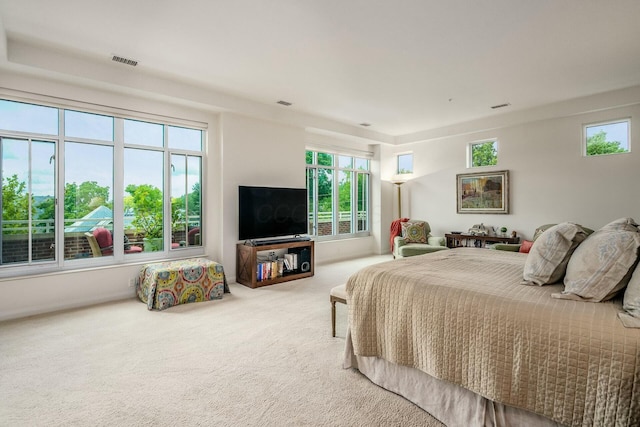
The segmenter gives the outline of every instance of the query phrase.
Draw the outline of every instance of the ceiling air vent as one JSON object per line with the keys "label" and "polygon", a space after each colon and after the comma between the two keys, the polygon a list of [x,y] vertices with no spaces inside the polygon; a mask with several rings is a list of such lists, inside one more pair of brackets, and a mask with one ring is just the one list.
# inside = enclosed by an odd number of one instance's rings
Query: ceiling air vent
{"label": "ceiling air vent", "polygon": [[283,105],[286,106],[291,106],[292,104],[293,103],[289,102],[283,100],[279,100],[278,102],[277,100],[277,104]]}
{"label": "ceiling air vent", "polygon": [[492,109],[497,109],[506,107],[512,105],[509,103],[505,103],[497,105],[496,105],[489,107]]}
{"label": "ceiling air vent", "polygon": [[112,59],[113,61],[132,66],[137,66],[138,62],[138,61],[130,59],[125,58],[120,56],[114,55],[113,54]]}
{"label": "ceiling air vent", "polygon": [[371,126],[371,124],[369,123],[360,123],[360,126],[367,127]]}

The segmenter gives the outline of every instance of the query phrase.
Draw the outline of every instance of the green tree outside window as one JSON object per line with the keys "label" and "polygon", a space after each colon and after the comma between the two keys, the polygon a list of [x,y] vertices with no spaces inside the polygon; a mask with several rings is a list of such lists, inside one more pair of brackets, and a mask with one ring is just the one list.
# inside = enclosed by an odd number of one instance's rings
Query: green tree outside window
{"label": "green tree outside window", "polygon": [[628,152],[625,148],[621,147],[621,142],[617,141],[607,141],[606,133],[603,129],[597,133],[587,138],[587,143],[586,147],[588,156]]}
{"label": "green tree outside window", "polygon": [[471,145],[471,167],[476,167],[496,165],[497,163],[497,152],[496,141],[487,141],[482,143],[476,143]]}

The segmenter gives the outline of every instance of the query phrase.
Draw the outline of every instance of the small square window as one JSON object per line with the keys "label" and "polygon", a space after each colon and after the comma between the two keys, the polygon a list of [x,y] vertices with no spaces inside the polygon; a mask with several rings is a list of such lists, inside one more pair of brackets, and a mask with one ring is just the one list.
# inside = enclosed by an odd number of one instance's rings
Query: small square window
{"label": "small square window", "polygon": [[474,142],[469,144],[469,150],[468,163],[470,168],[477,167],[497,165],[498,158],[497,147],[497,140],[486,140],[484,141]]}
{"label": "small square window", "polygon": [[629,143],[630,125],[629,119],[612,122],[608,122],[584,125],[584,139],[585,155],[590,156],[611,154],[622,153],[626,153],[630,151]]}
{"label": "small square window", "polygon": [[408,174],[413,173],[413,153],[407,154],[401,154],[397,156],[397,174]]}

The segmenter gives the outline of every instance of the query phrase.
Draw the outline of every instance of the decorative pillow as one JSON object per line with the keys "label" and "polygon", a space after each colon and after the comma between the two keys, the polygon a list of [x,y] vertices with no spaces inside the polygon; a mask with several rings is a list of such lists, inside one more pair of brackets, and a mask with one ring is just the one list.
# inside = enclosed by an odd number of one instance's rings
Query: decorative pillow
{"label": "decorative pillow", "polygon": [[534,235],[532,240],[535,241],[543,232],[556,225],[558,224],[546,224],[539,227],[534,231]]}
{"label": "decorative pillow", "polygon": [[633,218],[620,218],[602,227],[602,230],[621,231],[638,232],[638,225]]}
{"label": "decorative pillow", "polygon": [[422,221],[418,221],[414,222],[408,221],[410,222],[402,222],[402,236],[407,243],[427,243],[427,240],[430,230],[426,222]]}
{"label": "decorative pillow", "polygon": [[640,233],[633,220],[629,218],[624,218],[608,224],[588,237],[576,250],[569,261],[564,281],[565,289],[561,294],[552,294],[557,298],[596,302],[605,301],[614,297],[629,282],[638,258],[638,250],[640,246]]}
{"label": "decorative pillow", "polygon": [[522,284],[529,285],[543,285],[556,283],[561,280],[565,273],[566,267],[572,254],[576,248],[586,237],[586,233],[579,225],[567,222],[565,222],[549,228],[538,236],[531,248],[526,260],[523,273],[523,280]]}
{"label": "decorative pillow", "polygon": [[624,312],[620,312],[618,315],[624,326],[631,328],[640,328],[640,267],[636,267],[628,284],[624,294],[623,305]]}
{"label": "decorative pillow", "polygon": [[531,248],[533,244],[533,241],[525,240],[524,240],[520,246],[519,251],[521,253],[529,253]]}

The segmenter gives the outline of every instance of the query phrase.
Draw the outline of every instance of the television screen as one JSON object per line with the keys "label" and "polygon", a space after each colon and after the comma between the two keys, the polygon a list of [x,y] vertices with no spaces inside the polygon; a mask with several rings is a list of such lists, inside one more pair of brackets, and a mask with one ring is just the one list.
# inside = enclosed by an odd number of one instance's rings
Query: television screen
{"label": "television screen", "polygon": [[307,234],[307,190],[303,188],[285,188],[269,187],[239,186],[239,240],[243,240]]}

